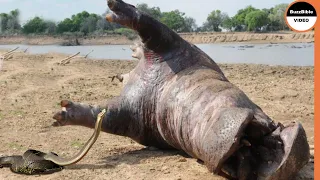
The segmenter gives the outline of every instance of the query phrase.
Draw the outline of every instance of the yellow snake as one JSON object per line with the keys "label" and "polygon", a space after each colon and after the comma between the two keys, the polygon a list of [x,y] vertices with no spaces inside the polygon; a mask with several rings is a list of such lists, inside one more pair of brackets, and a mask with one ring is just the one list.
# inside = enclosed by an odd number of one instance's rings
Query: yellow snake
{"label": "yellow snake", "polygon": [[96,141],[100,133],[101,129],[102,122],[104,115],[105,117],[106,110],[104,109],[98,114],[97,119],[95,126],[94,132],[90,138],[79,152],[74,156],[70,158],[66,158],[60,157],[52,153],[49,153],[44,156],[44,159],[47,160],[51,161],[58,165],[63,166],[65,166],[77,163],[78,162],[86,155],[92,146]]}

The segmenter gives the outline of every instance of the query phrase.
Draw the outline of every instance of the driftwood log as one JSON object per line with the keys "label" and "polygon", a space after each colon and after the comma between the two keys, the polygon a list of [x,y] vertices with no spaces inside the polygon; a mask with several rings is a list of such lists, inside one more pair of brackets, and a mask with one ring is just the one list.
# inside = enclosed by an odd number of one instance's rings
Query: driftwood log
{"label": "driftwood log", "polygon": [[10,58],[14,52],[18,49],[20,48],[18,47],[15,48],[5,53],[0,55],[0,71],[2,69],[3,61]]}
{"label": "driftwood log", "polygon": [[75,53],[75,54],[68,57],[60,61],[59,65],[65,65],[70,63],[71,59],[72,59],[79,55],[81,53],[79,52],[77,53]]}

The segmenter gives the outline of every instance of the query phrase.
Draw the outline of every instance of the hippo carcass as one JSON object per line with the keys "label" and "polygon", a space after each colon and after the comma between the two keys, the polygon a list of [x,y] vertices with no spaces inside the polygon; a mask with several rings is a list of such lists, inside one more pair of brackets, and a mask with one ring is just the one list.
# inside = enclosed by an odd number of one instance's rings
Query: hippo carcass
{"label": "hippo carcass", "polygon": [[163,24],[143,13],[138,11],[135,7],[120,0],[108,0],[108,6],[114,12],[106,17],[108,21],[121,24],[137,31],[142,41],[141,45],[135,48],[141,48],[143,52],[138,64],[130,73],[123,88],[121,95],[111,100],[103,106],[94,106],[63,100],[60,105],[66,110],[54,114],[54,125],[78,125],[93,128],[98,113],[104,108],[109,109],[102,125],[102,131],[122,136],[126,136],[145,146],[153,146],[163,149],[176,149],[181,150],[193,157],[202,160],[210,172],[232,179],[290,179],[309,161],[309,148],[305,132],[301,124],[295,122],[285,125],[273,121],[254,103],[247,97],[245,93],[230,83],[216,63],[207,55],[194,45],[187,42],[176,33]]}

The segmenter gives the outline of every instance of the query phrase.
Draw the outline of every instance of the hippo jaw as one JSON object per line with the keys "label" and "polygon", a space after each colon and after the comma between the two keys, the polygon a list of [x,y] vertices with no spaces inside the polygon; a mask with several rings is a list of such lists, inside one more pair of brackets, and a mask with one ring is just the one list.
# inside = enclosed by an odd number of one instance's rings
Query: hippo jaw
{"label": "hippo jaw", "polygon": [[[241,176],[247,177],[246,173],[253,172],[254,179],[264,179],[268,180],[285,179],[291,179],[308,163],[310,156],[306,134],[301,124],[296,122],[293,122],[285,126],[281,125],[272,133],[259,140],[261,142],[250,142],[240,137],[244,133],[239,133],[239,136],[235,137],[235,142],[228,152],[224,156],[219,163],[218,168],[214,170],[215,173],[230,179],[242,179]],[[252,167],[246,166],[246,159],[250,158],[255,161],[256,167]]]}

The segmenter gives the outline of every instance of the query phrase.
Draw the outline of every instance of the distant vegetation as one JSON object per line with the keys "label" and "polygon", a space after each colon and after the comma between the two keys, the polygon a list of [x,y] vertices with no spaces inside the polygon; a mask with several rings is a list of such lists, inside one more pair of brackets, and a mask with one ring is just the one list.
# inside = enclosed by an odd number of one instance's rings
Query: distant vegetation
{"label": "distant vegetation", "polygon": [[[257,9],[251,6],[239,10],[235,16],[231,17],[226,13],[219,10],[213,10],[208,16],[204,24],[198,26],[194,18],[185,16],[185,13],[176,10],[168,12],[161,12],[160,7],[149,7],[146,3],[136,5],[136,7],[140,10],[146,13],[165,24],[178,33],[185,32],[221,32],[223,29],[228,31],[239,32],[249,31],[256,32],[289,30],[284,19],[284,14],[288,4],[280,4],[268,9]],[[92,14],[85,11],[74,15],[59,22],[50,21],[39,17],[35,17],[22,25],[20,24],[19,19],[20,14],[18,8],[8,13],[0,13],[0,35],[29,34],[54,35],[81,36],[91,35],[96,36],[108,34],[121,34],[126,36],[130,39],[132,39],[136,36],[134,32],[115,23],[110,23],[105,20],[105,15],[110,12],[109,10],[102,15]]]}

